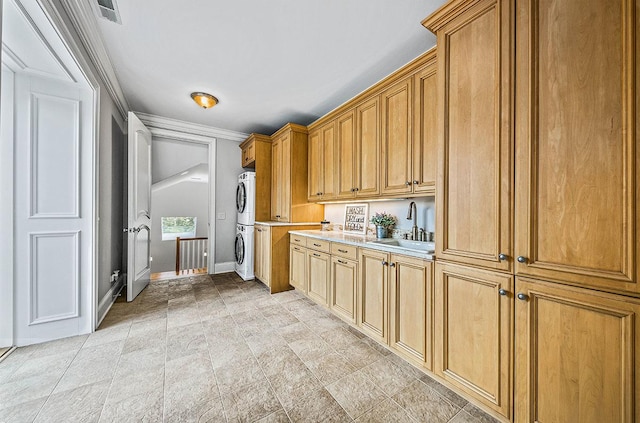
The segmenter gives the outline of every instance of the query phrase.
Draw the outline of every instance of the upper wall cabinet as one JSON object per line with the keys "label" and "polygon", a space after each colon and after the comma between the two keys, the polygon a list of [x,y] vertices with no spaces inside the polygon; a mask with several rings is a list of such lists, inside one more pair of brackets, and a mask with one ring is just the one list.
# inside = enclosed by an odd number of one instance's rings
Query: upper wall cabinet
{"label": "upper wall cabinet", "polygon": [[375,96],[356,107],[356,158],[355,162],[356,174],[355,186],[353,188],[356,196],[362,196],[371,197],[379,195],[380,191],[379,181],[380,163],[380,100],[379,96]]}
{"label": "upper wall cabinet", "polygon": [[350,198],[355,196],[354,189],[356,182],[356,174],[355,170],[356,157],[355,110],[351,109],[338,116],[335,120],[337,136],[336,139],[336,153],[337,153],[335,170],[336,172],[336,182],[337,188],[336,190],[337,198]]}
{"label": "upper wall cabinet", "polygon": [[414,114],[413,125],[413,147],[412,151],[413,167],[413,193],[435,194],[436,186],[437,156],[437,75],[436,55],[433,54],[426,66],[420,69],[413,77],[414,89],[413,93],[414,99],[413,110]]}
{"label": "upper wall cabinet", "polygon": [[309,178],[309,188],[308,197],[309,201],[328,200],[335,198],[335,174],[334,170],[335,156],[335,122],[332,121],[319,128],[309,132],[309,158],[308,162]]}
{"label": "upper wall cabinet", "polygon": [[540,1],[517,1],[516,26],[516,68],[518,96],[516,102],[516,253],[519,257],[515,273],[617,291],[640,292],[637,261],[638,253],[637,182],[638,144],[638,88],[638,1],[620,0],[578,2],[559,0]]}
{"label": "upper wall cabinet", "polygon": [[511,270],[512,243],[512,198],[513,140],[511,128],[512,79],[510,45],[510,2],[506,0],[483,0],[475,2],[450,2],[466,7],[463,11],[454,7],[444,8],[427,19],[424,24],[438,36],[438,97],[443,102],[438,104],[438,172],[436,205],[436,252],[437,258],[500,270]]}
{"label": "upper wall cabinet", "polygon": [[256,192],[261,194],[256,196],[255,213],[255,219],[258,221],[266,221],[270,220],[271,210],[271,183],[272,161],[272,150],[271,139],[269,136],[252,133],[240,146],[242,153],[242,166],[252,168],[256,174]]}
{"label": "upper wall cabinet", "polygon": [[283,222],[318,222],[323,219],[324,209],[321,205],[307,203],[308,185],[308,169],[307,160],[308,146],[307,131],[305,127],[293,124],[287,124],[271,136],[272,144],[271,220]]}

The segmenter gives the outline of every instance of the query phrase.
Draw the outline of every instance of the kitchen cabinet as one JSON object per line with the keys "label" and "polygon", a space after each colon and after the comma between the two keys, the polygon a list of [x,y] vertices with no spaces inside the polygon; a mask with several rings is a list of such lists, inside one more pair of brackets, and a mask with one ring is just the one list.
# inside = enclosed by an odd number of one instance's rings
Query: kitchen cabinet
{"label": "kitchen cabinet", "polygon": [[567,422],[571,421],[590,422],[635,422],[640,414],[637,388],[640,383],[640,327],[637,323],[640,316],[640,303],[637,299],[535,280],[523,277],[516,277],[517,297],[515,301],[516,337],[516,422],[546,421]]}
{"label": "kitchen cabinet", "polygon": [[[263,224],[257,223],[255,226],[255,254],[254,271],[256,278],[265,284],[269,288],[271,293],[275,293],[285,291],[290,289],[290,266],[291,252],[289,230],[319,229],[320,225],[273,224]],[[300,275],[300,269],[296,268],[296,278]]]}
{"label": "kitchen cabinet", "polygon": [[336,118],[336,150],[337,154],[336,165],[336,185],[337,183],[336,194],[337,198],[350,198],[355,196],[354,188],[356,185],[356,136],[355,131],[356,127],[355,120],[355,109],[350,109]]}
{"label": "kitchen cabinet", "polygon": [[512,111],[512,72],[510,0],[483,0],[479,1],[452,1],[422,22],[437,35],[438,45],[438,150],[438,175],[436,203],[436,254],[439,259],[503,271],[512,271],[513,162]]}
{"label": "kitchen cabinet", "polygon": [[255,217],[256,221],[266,221],[270,220],[271,212],[271,183],[272,161],[272,153],[271,138],[265,135],[257,134],[253,133],[240,146],[242,153],[242,166],[246,168],[252,168],[256,174],[256,192],[261,194],[256,196],[255,203]]}
{"label": "kitchen cabinet", "polygon": [[330,200],[335,198],[335,179],[334,164],[336,159],[335,148],[335,122],[332,121],[315,130],[309,132],[309,152],[308,156],[309,182],[308,201],[317,201]]}
{"label": "kitchen cabinet", "polygon": [[637,123],[638,91],[637,49],[638,39],[637,2],[616,0],[612,1],[567,2],[556,0],[538,4],[531,1],[518,2],[516,16],[516,114],[516,212],[515,216],[516,274],[616,292],[640,294],[640,269],[637,265],[638,255],[637,175],[639,127]]}
{"label": "kitchen cabinet", "polygon": [[331,250],[330,297],[329,305],[332,311],[350,323],[355,324],[357,317],[357,297],[358,273],[357,250],[354,246],[336,243],[331,243]]}
{"label": "kitchen cabinet", "polygon": [[432,335],[433,263],[419,259],[396,254],[391,254],[389,262],[389,328],[389,345],[401,355],[421,366],[432,369]]}
{"label": "kitchen cabinet", "polygon": [[437,149],[437,71],[435,49],[428,57],[427,65],[417,71],[413,77],[414,89],[414,95],[413,146],[412,150],[413,162],[412,173],[413,192],[428,195],[434,195],[436,191]]}
{"label": "kitchen cabinet", "polygon": [[324,306],[328,306],[330,273],[330,256],[329,254],[309,249],[307,255],[308,283],[308,295],[311,299]]}
{"label": "kitchen cabinet", "polygon": [[412,93],[413,87],[412,78],[408,77],[394,84],[381,93],[381,118],[382,126],[381,161],[381,195],[410,193],[413,191],[412,156],[412,121],[413,117],[412,113],[413,101]]}
{"label": "kitchen cabinet", "polygon": [[271,252],[271,230],[269,226],[259,225],[255,225],[254,228],[255,256],[254,263],[254,276],[269,287],[270,283]]}
{"label": "kitchen cabinet", "polygon": [[359,256],[360,273],[359,278],[359,290],[360,296],[358,314],[358,326],[372,338],[384,344],[388,343],[388,267],[389,253],[361,248]]}
{"label": "kitchen cabinet", "polygon": [[513,275],[458,265],[435,262],[434,317],[434,372],[455,387],[508,419],[512,412],[512,391],[513,303]]}
{"label": "kitchen cabinet", "polygon": [[376,95],[356,107],[356,136],[355,181],[353,191],[356,197],[374,197],[379,196],[380,192],[379,177],[380,179],[380,114],[379,109],[380,97]]}
{"label": "kitchen cabinet", "polygon": [[290,246],[290,269],[289,284],[296,289],[306,294],[308,289],[307,286],[307,267],[306,265],[308,252],[306,248],[292,243]]}
{"label": "kitchen cabinet", "polygon": [[271,136],[272,144],[271,220],[281,222],[313,222],[322,220],[324,212],[324,206],[307,202],[308,169],[307,156],[308,148],[306,127],[293,124],[287,124]]}

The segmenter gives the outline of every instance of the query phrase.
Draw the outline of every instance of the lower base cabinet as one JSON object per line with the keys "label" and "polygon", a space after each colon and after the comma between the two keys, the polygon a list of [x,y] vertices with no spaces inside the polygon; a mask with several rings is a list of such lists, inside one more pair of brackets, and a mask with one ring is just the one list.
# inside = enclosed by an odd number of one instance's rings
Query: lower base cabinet
{"label": "lower base cabinet", "polygon": [[375,250],[370,250],[361,248],[359,258],[360,271],[359,280],[359,303],[357,324],[361,329],[364,332],[374,339],[384,344],[388,343],[388,267],[389,254]]}
{"label": "lower base cabinet", "polygon": [[328,306],[329,290],[330,258],[329,254],[311,250],[308,250],[307,255],[307,266],[308,288],[307,294],[313,300],[322,305]]}
{"label": "lower base cabinet", "polygon": [[432,315],[433,263],[419,259],[398,255],[391,255],[389,262],[389,296],[390,300],[389,313],[389,345],[404,357],[430,370],[432,369]]}
{"label": "lower base cabinet", "polygon": [[469,267],[445,263],[437,262],[435,268],[434,317],[434,372],[455,387],[478,400],[499,414],[509,419],[512,413],[512,386],[513,306],[514,302],[513,287],[513,275],[481,270]]}
{"label": "lower base cabinet", "polygon": [[515,422],[634,422],[640,419],[640,303],[637,299],[517,277],[515,310],[516,322],[516,399]]}
{"label": "lower base cabinet", "polygon": [[306,267],[307,255],[308,253],[306,248],[297,245],[291,244],[290,249],[289,262],[290,260],[290,271],[289,284],[298,290],[306,294],[308,289],[307,286],[307,271]]}
{"label": "lower base cabinet", "polygon": [[331,270],[330,279],[331,283],[330,292],[330,301],[329,305],[333,312],[352,324],[356,324],[357,298],[357,287],[358,265],[357,261],[349,260],[344,258],[332,256],[331,261]]}

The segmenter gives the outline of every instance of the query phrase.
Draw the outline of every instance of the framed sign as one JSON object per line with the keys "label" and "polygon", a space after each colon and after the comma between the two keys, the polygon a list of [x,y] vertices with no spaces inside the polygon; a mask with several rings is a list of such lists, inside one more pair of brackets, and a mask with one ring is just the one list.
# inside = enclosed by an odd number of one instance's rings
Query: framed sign
{"label": "framed sign", "polygon": [[368,204],[347,204],[345,207],[345,216],[343,232],[363,234],[367,234],[368,218]]}

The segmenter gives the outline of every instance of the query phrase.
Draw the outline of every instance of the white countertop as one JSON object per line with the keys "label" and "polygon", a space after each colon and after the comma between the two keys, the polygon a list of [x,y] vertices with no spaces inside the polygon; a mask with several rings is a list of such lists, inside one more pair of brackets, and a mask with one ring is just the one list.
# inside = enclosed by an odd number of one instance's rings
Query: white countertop
{"label": "white countertop", "polygon": [[288,222],[266,221],[257,221],[256,220],[255,225],[272,226],[314,226],[312,225],[320,226],[320,222]]}
{"label": "white countertop", "polygon": [[342,243],[350,245],[392,253],[395,253],[428,260],[434,260],[434,254],[416,250],[410,250],[389,245],[373,243],[377,237],[370,235],[361,235],[348,233],[344,233],[340,231],[303,230],[302,230],[293,230],[288,233],[307,237]]}

